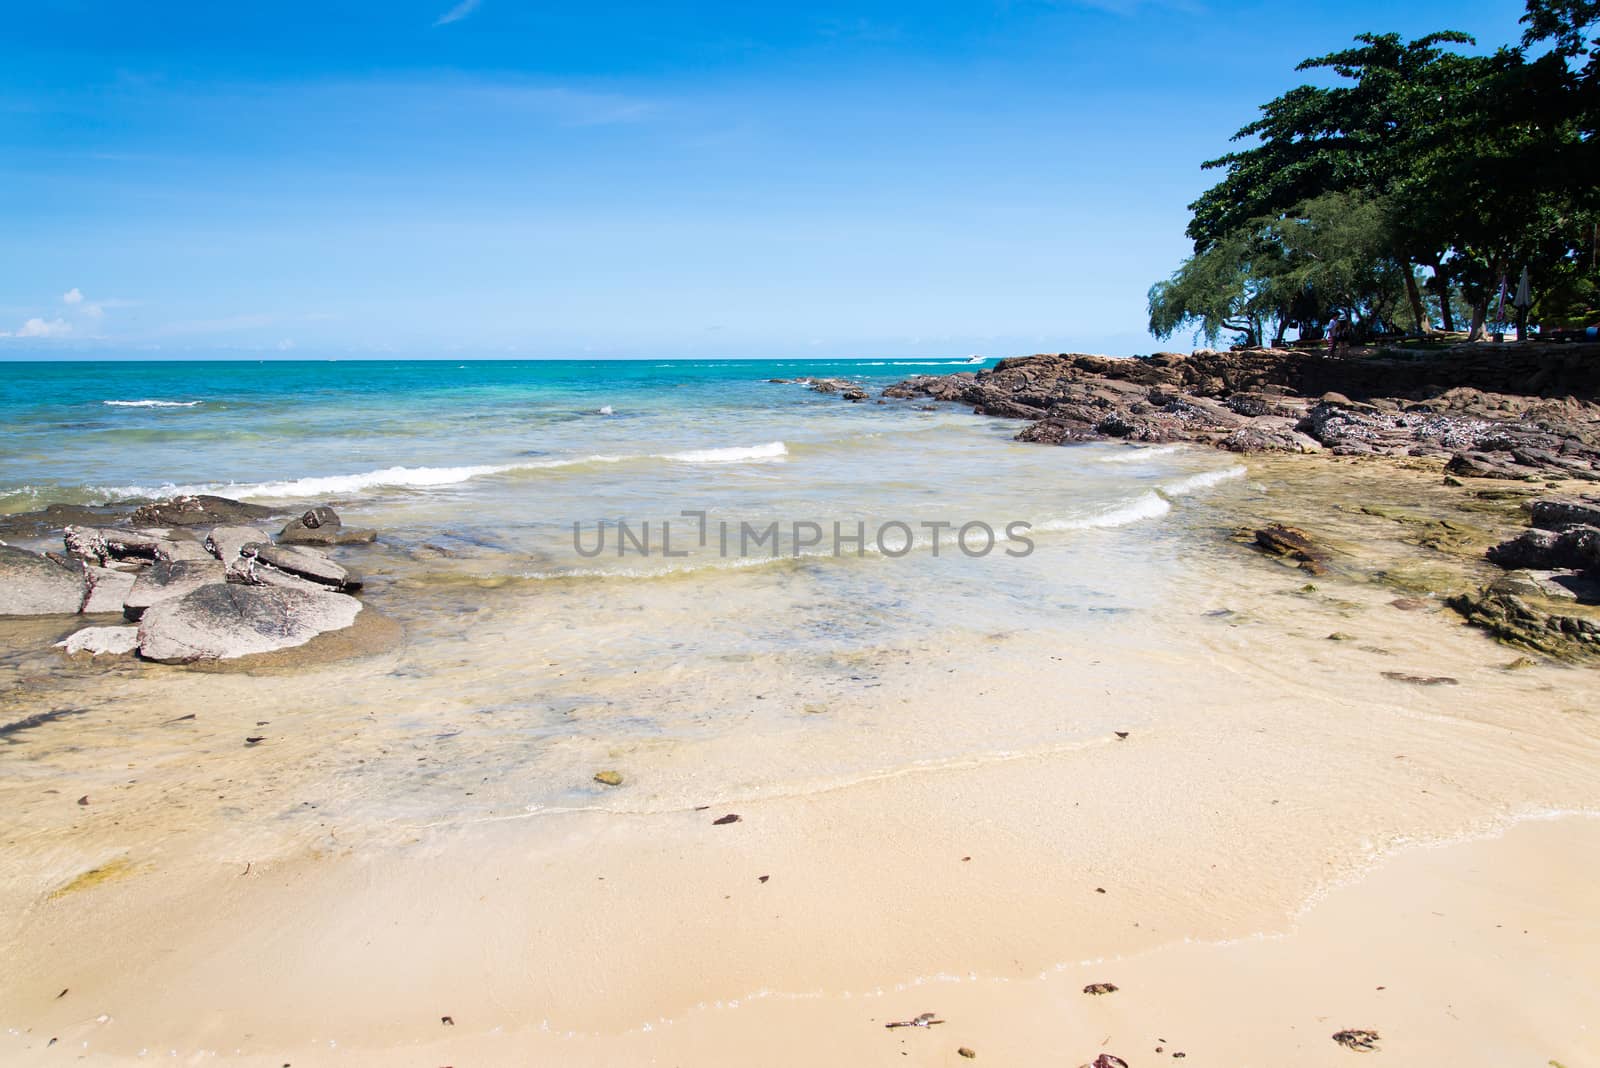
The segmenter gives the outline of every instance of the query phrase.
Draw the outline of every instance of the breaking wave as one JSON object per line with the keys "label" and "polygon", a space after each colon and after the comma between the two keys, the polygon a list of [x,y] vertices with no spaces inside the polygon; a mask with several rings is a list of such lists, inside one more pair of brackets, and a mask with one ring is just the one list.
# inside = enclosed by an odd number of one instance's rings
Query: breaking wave
{"label": "breaking wave", "polygon": [[182,494],[215,493],[235,498],[298,498],[348,495],[379,488],[427,488],[458,484],[482,477],[586,465],[652,461],[717,464],[782,461],[788,454],[786,445],[780,441],[757,446],[717,448],[670,453],[635,455],[593,455],[502,464],[443,467],[393,467],[344,475],[320,476],[255,483],[219,483],[199,485],[148,487],[135,486],[107,487],[104,491],[114,497],[156,497]]}
{"label": "breaking wave", "polygon": [[188,408],[200,405],[202,401],[172,401],[149,399],[141,399],[137,400],[102,400],[104,406],[131,408]]}

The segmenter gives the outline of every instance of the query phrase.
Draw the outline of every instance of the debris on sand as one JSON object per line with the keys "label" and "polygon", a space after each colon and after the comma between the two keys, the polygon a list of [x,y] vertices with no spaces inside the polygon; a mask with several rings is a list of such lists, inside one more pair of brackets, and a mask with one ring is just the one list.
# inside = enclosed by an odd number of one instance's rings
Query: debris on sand
{"label": "debris on sand", "polygon": [[1355,1029],[1353,1030],[1342,1030],[1332,1035],[1332,1039],[1337,1043],[1351,1050],[1360,1052],[1375,1051],[1380,1038],[1379,1033],[1369,1030]]}
{"label": "debris on sand", "polygon": [[946,1022],[936,1018],[936,1013],[926,1012],[910,1020],[886,1023],[885,1028],[891,1029],[911,1027],[926,1028]]}
{"label": "debris on sand", "polygon": [[1093,983],[1083,987],[1083,994],[1098,996],[1116,992],[1119,988],[1115,984],[1109,983]]}

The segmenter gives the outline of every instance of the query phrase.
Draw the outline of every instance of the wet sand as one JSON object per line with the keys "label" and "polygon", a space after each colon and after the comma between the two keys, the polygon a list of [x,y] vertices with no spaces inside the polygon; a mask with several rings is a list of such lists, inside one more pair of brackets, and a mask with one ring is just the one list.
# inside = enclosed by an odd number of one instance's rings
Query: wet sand
{"label": "wet sand", "polygon": [[[463,592],[469,623],[410,619],[408,645],[385,655],[278,675],[201,675],[131,665],[112,674],[25,655],[6,666],[58,719],[10,736],[0,800],[9,814],[0,869],[0,1046],[8,1063],[160,1057],[185,1063],[307,1064],[963,1063],[958,1046],[991,1063],[1185,1060],[1197,1064],[1341,1064],[1356,1056],[1329,1037],[1342,1028],[1375,1029],[1385,1058],[1409,1063],[1581,1065],[1600,1054],[1588,1017],[1600,996],[1600,826],[1600,687],[1592,670],[1522,659],[1439,609],[1428,575],[1472,571],[1470,544],[1455,556],[1409,543],[1414,525],[1337,501],[1401,508],[1423,517],[1455,507],[1426,470],[1398,479],[1385,467],[1258,461],[1239,495],[1193,508],[1154,609],[1106,614],[1088,642],[1030,627],[961,635],[907,624],[867,652],[750,652],[718,646],[715,629],[681,647],[648,645],[637,621],[674,634],[707,605],[706,583],[650,583],[608,594],[613,612],[591,623],[588,587]],[[1232,544],[1225,531],[1256,519],[1290,519],[1326,533],[1338,552],[1334,574],[1314,578]],[[832,618],[826,585],[803,574],[740,578],[721,592],[720,626],[750,625],[739,605]],[[561,736],[473,719],[478,710],[523,690],[568,709]],[[1517,523],[1514,504],[1473,515],[1485,538]],[[668,726],[630,731],[616,711],[649,707]],[[883,1028],[931,1010],[947,1021],[933,1028]],[[602,767],[621,771],[621,788],[588,781]],[[1100,998],[1080,992],[1095,981],[1121,988]],[[641,673],[606,671],[629,656]]]}

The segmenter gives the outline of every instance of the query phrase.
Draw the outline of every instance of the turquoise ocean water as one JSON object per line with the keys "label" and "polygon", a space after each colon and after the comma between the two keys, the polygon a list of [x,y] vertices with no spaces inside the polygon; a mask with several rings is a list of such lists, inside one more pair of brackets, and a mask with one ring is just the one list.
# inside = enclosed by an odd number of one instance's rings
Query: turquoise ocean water
{"label": "turquoise ocean water", "polygon": [[[377,528],[404,571],[484,578],[646,577],[835,555],[833,539],[813,534],[866,525],[869,552],[900,547],[908,529],[930,568],[963,525],[975,523],[973,546],[1021,522],[1038,538],[1077,545],[1087,531],[1143,527],[1154,537],[1177,502],[1208,493],[1244,472],[1224,455],[1173,447],[1042,448],[1014,443],[1015,423],[978,417],[959,406],[878,399],[882,387],[907,376],[966,370],[965,360],[774,360],[206,362],[12,363],[0,384],[0,512],[24,511],[52,502],[93,503],[206,491],[296,510],[318,503],[334,504],[350,523]],[[650,551],[577,552],[601,523],[651,529]],[[780,525],[777,545],[723,547],[715,536],[721,524]],[[775,379],[841,377],[861,384],[873,399],[858,404]],[[689,533],[685,511],[706,516],[689,555],[667,555],[659,544],[665,524],[676,523],[676,551]]]}

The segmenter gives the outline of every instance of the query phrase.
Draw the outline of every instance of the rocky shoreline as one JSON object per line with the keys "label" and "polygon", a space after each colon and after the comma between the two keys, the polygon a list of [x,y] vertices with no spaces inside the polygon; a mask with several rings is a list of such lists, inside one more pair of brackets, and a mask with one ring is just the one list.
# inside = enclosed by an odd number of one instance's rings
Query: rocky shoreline
{"label": "rocky shoreline", "polygon": [[65,552],[36,552],[0,541],[0,616],[122,617],[118,623],[103,622],[80,629],[57,644],[70,655],[138,655],[141,659],[172,664],[233,660],[302,646],[318,635],[351,627],[364,607],[354,595],[363,586],[357,571],[332,559],[317,546],[368,544],[377,539],[374,531],[345,529],[335,510],[323,505],[293,516],[274,536],[259,523],[283,515],[282,511],[206,494],[143,503],[92,507],[53,505],[41,511],[0,517],[0,536],[38,537],[58,533]]}
{"label": "rocky shoreline", "polygon": [[[1456,591],[1445,602],[1465,619],[1509,644],[1561,659],[1600,659],[1600,485],[1591,493],[1582,487],[1600,479],[1600,344],[1460,345],[1419,352],[1361,352],[1340,358],[1293,350],[1205,351],[1126,359],[1084,354],[1048,354],[1000,361],[993,369],[908,379],[884,390],[882,396],[963,404],[978,414],[1024,421],[1016,440],[1054,445],[1099,441],[1199,444],[1239,453],[1290,453],[1439,463],[1445,483],[1481,499],[1499,494],[1478,480],[1530,483],[1545,489],[1580,487],[1568,496],[1524,501],[1531,529],[1485,554],[1507,573],[1486,587]],[[1242,540],[1317,574],[1322,566],[1317,536],[1286,521],[1243,533]],[[811,388],[850,396],[840,383],[828,382]]]}

